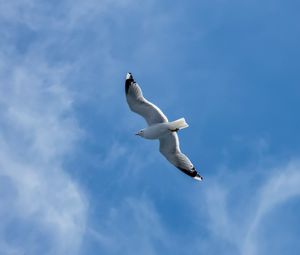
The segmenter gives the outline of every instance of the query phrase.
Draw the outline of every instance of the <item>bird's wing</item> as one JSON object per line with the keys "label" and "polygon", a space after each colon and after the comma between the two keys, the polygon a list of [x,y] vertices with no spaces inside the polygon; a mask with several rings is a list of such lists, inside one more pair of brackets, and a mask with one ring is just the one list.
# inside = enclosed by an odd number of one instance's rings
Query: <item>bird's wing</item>
{"label": "bird's wing", "polygon": [[202,178],[197,172],[195,168],[187,156],[181,152],[179,143],[179,139],[177,134],[176,132],[172,132],[165,135],[160,138],[160,152],[165,156],[167,160],[183,172],[188,175],[198,180],[202,180]]}
{"label": "bird's wing", "polygon": [[147,100],[143,97],[142,91],[138,84],[134,81],[133,77],[129,72],[126,77],[125,86],[125,88],[126,98],[129,106],[132,111],[137,113],[143,117],[144,117],[149,126],[154,124],[166,122],[169,120],[167,118],[159,108]]}

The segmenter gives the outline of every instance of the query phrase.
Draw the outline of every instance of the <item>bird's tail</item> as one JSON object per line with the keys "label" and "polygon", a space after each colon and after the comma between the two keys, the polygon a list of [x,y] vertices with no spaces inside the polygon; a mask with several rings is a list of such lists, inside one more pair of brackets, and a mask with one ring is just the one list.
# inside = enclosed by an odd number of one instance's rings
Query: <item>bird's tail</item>
{"label": "bird's tail", "polygon": [[170,129],[173,130],[178,130],[186,128],[189,126],[186,122],[184,118],[181,118],[177,120],[169,123],[170,125]]}

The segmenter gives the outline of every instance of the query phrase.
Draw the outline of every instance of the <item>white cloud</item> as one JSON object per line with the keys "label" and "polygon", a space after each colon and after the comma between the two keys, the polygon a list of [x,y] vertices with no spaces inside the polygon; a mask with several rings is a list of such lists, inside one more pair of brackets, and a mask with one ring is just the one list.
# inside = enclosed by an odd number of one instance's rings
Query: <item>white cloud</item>
{"label": "white cloud", "polygon": [[0,19],[6,22],[17,24],[22,24],[33,30],[42,30],[47,29],[66,30],[71,29],[77,26],[86,25],[97,16],[106,14],[117,8],[126,8],[135,1],[131,0],[88,0],[84,1],[76,0],[70,0],[58,1],[54,3],[50,2],[42,2],[38,0],[16,0],[12,1],[0,1]]}
{"label": "white cloud", "polygon": [[102,251],[108,254],[133,254],[133,253],[149,255],[158,254],[157,245],[158,241],[164,247],[170,244],[161,220],[154,205],[144,196],[139,197],[141,198],[127,198],[115,208],[111,208],[105,219],[101,223],[101,229],[97,230],[93,228],[89,229],[89,233],[98,243]]}
{"label": "white cloud", "polygon": [[29,55],[24,60],[17,63],[7,57],[3,59],[1,64],[2,70],[6,75],[1,77],[0,88],[1,95],[0,104],[1,113],[0,154],[0,175],[2,204],[0,202],[0,214],[2,219],[0,230],[0,253],[5,255],[18,254],[64,254],[69,253],[74,254],[78,251],[85,229],[86,216],[88,204],[78,184],[68,175],[63,166],[63,157],[72,152],[73,147],[81,136],[81,132],[72,114],[72,99],[69,92],[65,89],[63,81],[68,69],[57,69],[53,67],[49,67],[45,61],[35,59],[34,55]]}
{"label": "white cloud", "polygon": [[[208,214],[208,221],[206,225],[212,235],[213,238],[205,241],[211,247],[217,244],[220,248],[222,243],[234,254],[253,255],[260,254],[260,248],[264,241],[258,238],[259,234],[264,230],[264,219],[272,220],[267,216],[291,199],[300,196],[300,164],[298,160],[291,160],[287,165],[269,169],[268,174],[262,183],[259,179],[262,175],[258,174],[258,169],[249,172],[230,174],[226,171],[226,176],[224,173],[209,185],[205,193],[206,200],[205,205],[205,209]],[[203,245],[204,248],[200,248],[200,252],[208,248]],[[266,240],[270,241],[272,237],[268,236]]]}
{"label": "white cloud", "polygon": [[[1,196],[0,215],[2,219],[0,227],[0,253],[4,255],[39,254],[77,254],[81,247],[81,243],[85,233],[88,210],[88,202],[80,187],[67,172],[64,165],[64,157],[71,153],[82,133],[73,115],[72,102],[76,91],[71,90],[72,86],[67,81],[77,68],[86,63],[80,63],[80,59],[71,65],[65,61],[59,62],[57,66],[46,56],[49,45],[66,39],[65,34],[80,26],[85,25],[89,26],[89,22],[95,17],[110,11],[110,7],[126,7],[129,1],[63,1],[56,4],[44,3],[35,0],[17,1],[0,1],[0,19],[5,26],[1,31],[3,40],[0,46],[0,91],[1,95],[0,102],[0,192]],[[16,40],[20,25],[36,32],[42,32],[34,43],[21,56],[16,49],[18,43],[26,44],[26,38],[18,38],[25,41]],[[52,35],[44,37],[46,30]],[[60,32],[64,33],[63,37],[57,38]],[[53,31],[60,31],[56,35]],[[124,154],[120,149],[120,155]]]}
{"label": "white cloud", "polygon": [[272,176],[262,188],[259,194],[259,199],[255,213],[254,217],[251,220],[250,226],[248,227],[246,237],[244,243],[242,247],[242,254],[247,255],[258,254],[259,244],[263,241],[257,239],[258,234],[263,228],[263,220],[267,218],[268,214],[275,210],[283,204],[291,199],[296,197],[300,197],[300,161],[291,161],[287,166],[277,169],[273,172]]}

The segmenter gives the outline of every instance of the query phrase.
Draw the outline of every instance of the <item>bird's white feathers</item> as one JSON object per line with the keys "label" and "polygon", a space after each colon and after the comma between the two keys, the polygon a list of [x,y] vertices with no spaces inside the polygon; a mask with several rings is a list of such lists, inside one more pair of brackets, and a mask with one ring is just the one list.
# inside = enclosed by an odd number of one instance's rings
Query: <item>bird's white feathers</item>
{"label": "bird's white feathers", "polygon": [[138,84],[134,82],[134,80],[128,82],[126,97],[129,106],[131,110],[139,114],[143,117],[144,117],[149,126],[155,124],[159,123],[168,122],[168,119],[158,107],[150,102],[144,98],[141,90]]}
{"label": "bird's white feathers", "polygon": [[194,178],[193,176],[193,178],[198,181],[203,181],[203,177],[197,174]]}
{"label": "bird's white feathers", "polygon": [[189,125],[186,123],[185,118],[181,118],[179,119],[169,123],[171,130],[178,130],[183,129],[188,127]]}
{"label": "bird's white feathers", "polygon": [[178,136],[176,132],[172,132],[165,135],[160,138],[160,151],[166,158],[166,159],[178,168],[192,171],[193,167],[193,165],[187,156],[181,152],[180,147],[179,140]]}

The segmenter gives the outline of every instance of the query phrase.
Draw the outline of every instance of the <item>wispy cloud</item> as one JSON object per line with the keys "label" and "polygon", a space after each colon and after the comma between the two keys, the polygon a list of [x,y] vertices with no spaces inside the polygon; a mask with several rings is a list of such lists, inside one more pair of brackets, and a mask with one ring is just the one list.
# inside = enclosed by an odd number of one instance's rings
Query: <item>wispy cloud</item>
{"label": "wispy cloud", "polygon": [[128,198],[122,201],[117,207],[111,208],[109,212],[101,224],[101,229],[98,230],[93,228],[89,228],[89,233],[98,243],[102,252],[109,254],[126,254],[139,253],[149,255],[156,254],[164,248],[164,249],[170,245],[168,237],[158,213],[155,207],[144,195],[138,198]]}
{"label": "wispy cloud", "polygon": [[273,172],[271,177],[262,188],[258,194],[258,201],[255,213],[247,230],[246,238],[242,247],[242,255],[258,254],[260,245],[264,241],[258,239],[258,233],[263,230],[264,219],[275,210],[282,205],[288,201],[294,198],[299,199],[300,195],[300,164],[298,160],[294,161],[291,161],[287,166],[278,168]]}
{"label": "wispy cloud", "polygon": [[[206,239],[200,251],[209,247],[222,247],[233,254],[253,255],[258,254],[264,243],[264,239],[270,241],[271,237],[263,237],[259,234],[264,230],[264,219],[271,220],[267,216],[279,207],[289,200],[300,196],[300,171],[299,173],[300,165],[298,160],[292,160],[286,165],[278,167],[274,167],[268,170],[269,174],[264,177],[259,173],[259,169],[254,169],[250,172],[231,174],[227,171],[223,172],[219,178],[212,182],[206,190],[205,194],[205,206],[203,210],[207,210],[208,221],[206,225],[212,235],[212,240]],[[263,178],[262,182],[259,178]],[[275,221],[274,224],[279,224]],[[214,254],[211,249],[211,254]]]}
{"label": "wispy cloud", "polygon": [[72,116],[72,100],[63,86],[64,71],[59,71],[49,67],[43,61],[27,63],[26,59],[23,63],[14,63],[10,66],[11,70],[1,81],[0,89],[2,96],[0,102],[1,107],[0,164],[0,180],[3,194],[0,209],[2,219],[0,233],[2,242],[0,248],[2,254],[15,254],[29,253],[33,254],[44,253],[45,246],[50,247],[45,254],[64,254],[71,250],[76,254],[85,228],[87,202],[80,188],[64,170],[63,165],[63,157],[71,152],[76,140],[80,137],[81,133],[75,120]]}
{"label": "wispy cloud", "polygon": [[[37,43],[35,49],[29,49],[21,57],[15,47],[17,43],[12,35],[18,31],[12,30],[6,30],[7,37],[3,39],[7,44],[0,47],[1,58],[0,65],[1,70],[0,85],[1,98],[0,103],[1,120],[0,149],[0,171],[1,195],[0,212],[2,220],[0,230],[0,253],[5,255],[18,254],[76,254],[79,250],[85,230],[88,202],[81,188],[65,169],[64,158],[72,152],[82,133],[73,114],[73,96],[65,82],[69,74],[70,66],[66,63],[60,63],[56,66],[39,52],[49,43],[46,39]],[[38,4],[37,1],[13,1],[9,3],[1,2],[1,19],[10,25],[19,24],[33,29],[46,24],[42,10],[48,6]],[[53,17],[48,16],[48,21]]]}
{"label": "wispy cloud", "polygon": [[[2,29],[3,40],[0,49],[1,60],[0,91],[1,95],[0,104],[1,121],[0,148],[0,190],[1,194],[0,213],[2,220],[0,227],[0,253],[5,255],[20,254],[77,254],[80,250],[86,227],[88,211],[88,201],[83,191],[76,181],[68,173],[73,169],[66,169],[64,158],[72,153],[78,141],[83,136],[75,117],[73,109],[73,98],[78,95],[76,91],[70,89],[75,87],[71,76],[81,67],[85,64],[86,59],[79,58],[71,65],[69,59],[56,62],[47,53],[49,46],[54,45],[59,48],[62,41],[69,41],[68,35],[79,29],[85,20],[87,26],[94,17],[104,12],[109,12],[109,6],[124,8],[129,1],[89,1],[83,2],[65,1],[55,4],[43,4],[34,0],[21,1],[1,2],[0,6],[1,20],[8,28]],[[22,45],[29,45],[24,52],[19,52],[18,47],[19,42],[18,35],[19,31],[30,31],[29,35],[22,38]],[[115,157],[112,152],[108,153],[108,157]],[[120,157],[125,152],[120,149]]]}
{"label": "wispy cloud", "polygon": [[66,0],[53,3],[43,3],[37,0],[28,0],[22,1],[16,0],[8,2],[1,1],[0,6],[0,14],[2,20],[9,23],[17,23],[25,25],[34,30],[47,29],[69,30],[74,28],[74,26],[80,26],[82,19],[86,22],[91,21],[96,16],[108,12],[113,8],[122,8],[126,7],[134,1],[130,0],[124,0],[126,1],[115,0],[111,1],[107,0],[102,1],[94,0],[88,0],[84,2],[77,0],[74,1]]}

